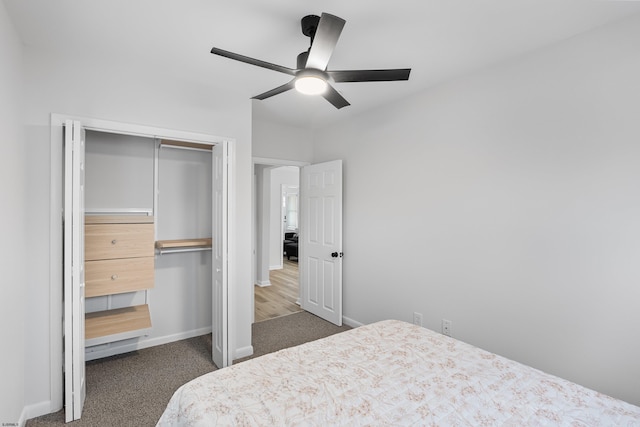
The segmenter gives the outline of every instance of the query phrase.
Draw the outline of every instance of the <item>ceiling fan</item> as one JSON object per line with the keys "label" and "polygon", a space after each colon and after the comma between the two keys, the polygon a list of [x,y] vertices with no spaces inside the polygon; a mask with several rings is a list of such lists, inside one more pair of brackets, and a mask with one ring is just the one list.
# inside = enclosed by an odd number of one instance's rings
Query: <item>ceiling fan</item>
{"label": "ceiling fan", "polygon": [[301,21],[303,34],[311,39],[310,48],[306,51],[299,54],[297,58],[297,69],[289,68],[220,49],[213,47],[211,53],[293,76],[292,80],[285,84],[256,96],[252,98],[262,100],[287,91],[294,88],[302,93],[312,95],[321,95],[338,109],[351,105],[330,83],[388,81],[408,80],[411,69],[354,70],[334,71],[326,69],[346,21],[336,16],[324,12],[320,17],[313,15],[304,16]]}

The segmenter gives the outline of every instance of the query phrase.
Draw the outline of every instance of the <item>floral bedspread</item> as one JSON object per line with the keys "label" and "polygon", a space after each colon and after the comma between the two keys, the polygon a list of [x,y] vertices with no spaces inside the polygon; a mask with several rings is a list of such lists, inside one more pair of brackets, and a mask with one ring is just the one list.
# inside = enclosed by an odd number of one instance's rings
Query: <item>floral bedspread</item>
{"label": "floral bedspread", "polygon": [[423,426],[640,426],[640,408],[426,329],[400,321],[388,320],[365,326],[323,339],[267,355],[204,375],[184,385],[176,391],[159,421],[158,426],[296,426],[418,425]]}

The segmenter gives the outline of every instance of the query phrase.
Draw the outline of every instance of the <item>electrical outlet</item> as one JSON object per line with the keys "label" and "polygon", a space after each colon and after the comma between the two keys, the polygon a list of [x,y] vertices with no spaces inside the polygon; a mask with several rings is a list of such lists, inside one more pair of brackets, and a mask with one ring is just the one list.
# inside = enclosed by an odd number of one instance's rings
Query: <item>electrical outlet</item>
{"label": "electrical outlet", "polygon": [[413,324],[420,326],[422,326],[423,319],[423,315],[420,313],[414,312],[413,315]]}
{"label": "electrical outlet", "polygon": [[442,319],[442,334],[451,337],[452,335],[452,323],[451,321],[446,319]]}

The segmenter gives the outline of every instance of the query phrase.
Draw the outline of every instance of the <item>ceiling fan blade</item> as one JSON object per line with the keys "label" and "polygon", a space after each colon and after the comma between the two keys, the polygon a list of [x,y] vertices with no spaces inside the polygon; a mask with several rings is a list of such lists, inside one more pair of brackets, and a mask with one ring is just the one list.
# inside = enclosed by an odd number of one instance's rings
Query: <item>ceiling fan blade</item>
{"label": "ceiling fan blade", "polygon": [[326,70],[328,64],[346,21],[340,18],[330,14],[322,13],[309,53],[306,65],[306,68],[314,68],[322,71]]}
{"label": "ceiling fan blade", "polygon": [[335,71],[326,71],[332,77],[335,82],[361,82],[384,81],[393,81],[408,80],[411,71],[410,67],[405,69],[395,69],[373,70],[357,70]]}
{"label": "ceiling fan blade", "polygon": [[283,85],[268,91],[256,96],[252,97],[252,99],[264,100],[265,99],[273,96],[287,91],[294,88],[295,86],[295,79]]}
{"label": "ceiling fan blade", "polygon": [[287,74],[291,75],[295,75],[297,70],[263,61],[246,56],[227,51],[215,47],[211,49],[211,53],[217,55],[221,56],[253,65],[265,68]]}
{"label": "ceiling fan blade", "polygon": [[327,88],[325,92],[322,96],[333,105],[338,109],[345,107],[351,104],[330,85],[327,85]]}

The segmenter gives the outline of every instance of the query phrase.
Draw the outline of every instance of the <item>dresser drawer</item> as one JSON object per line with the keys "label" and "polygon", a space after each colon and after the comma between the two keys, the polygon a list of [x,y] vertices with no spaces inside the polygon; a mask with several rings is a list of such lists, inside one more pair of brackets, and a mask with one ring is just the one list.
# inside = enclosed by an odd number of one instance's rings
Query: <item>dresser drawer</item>
{"label": "dresser drawer", "polygon": [[138,257],[154,257],[154,224],[87,224],[85,227],[85,261]]}
{"label": "dresser drawer", "polygon": [[91,297],[137,291],[154,288],[154,257],[146,257],[144,258],[137,258],[91,261],[85,262],[85,297]]}

